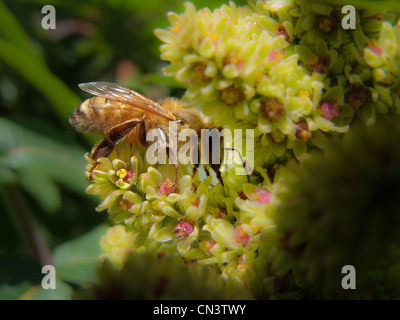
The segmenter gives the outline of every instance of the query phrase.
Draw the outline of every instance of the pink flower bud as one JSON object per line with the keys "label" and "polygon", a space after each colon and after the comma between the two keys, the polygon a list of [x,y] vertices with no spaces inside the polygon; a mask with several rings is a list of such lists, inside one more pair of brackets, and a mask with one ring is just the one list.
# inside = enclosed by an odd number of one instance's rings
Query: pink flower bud
{"label": "pink flower bud", "polygon": [[175,183],[169,178],[167,178],[164,182],[160,184],[158,191],[158,192],[160,195],[164,195],[168,196],[170,194],[175,191],[176,187]]}
{"label": "pink flower bud", "polygon": [[243,246],[246,246],[250,239],[250,235],[245,232],[241,226],[237,226],[234,232],[234,236],[235,240]]}
{"label": "pink flower bud", "polygon": [[181,221],[175,226],[174,231],[176,238],[180,239],[181,240],[186,238],[192,233],[194,228],[193,227],[191,224],[186,221]]}
{"label": "pink flower bud", "polygon": [[340,108],[337,103],[323,102],[324,103],[320,104],[319,108],[322,112],[321,116],[326,119],[329,120],[331,120],[337,116],[340,112]]}
{"label": "pink flower bud", "polygon": [[265,204],[270,202],[270,192],[264,189],[260,189],[256,188],[254,192],[250,195],[251,199],[256,202],[261,204]]}

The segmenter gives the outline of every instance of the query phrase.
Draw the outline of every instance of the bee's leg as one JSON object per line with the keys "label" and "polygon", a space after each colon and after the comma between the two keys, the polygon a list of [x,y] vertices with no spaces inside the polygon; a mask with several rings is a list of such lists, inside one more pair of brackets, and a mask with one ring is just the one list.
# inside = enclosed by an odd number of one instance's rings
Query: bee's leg
{"label": "bee's leg", "polygon": [[89,172],[89,180],[93,180],[92,174],[98,163],[97,159],[101,157],[107,157],[113,150],[117,144],[121,141],[135,128],[137,124],[143,121],[139,119],[132,119],[123,123],[112,128],[106,132],[103,140],[96,144],[93,148],[91,152],[91,158],[93,162],[90,167]]}
{"label": "bee's leg", "polygon": [[135,126],[144,121],[141,119],[132,119],[127,121],[112,128],[106,132],[103,140],[94,147],[91,153],[91,157],[94,161],[101,157],[106,157],[112,152],[116,145],[124,139],[127,135],[131,133]]}
{"label": "bee's leg", "polygon": [[142,120],[140,124],[139,133],[139,140],[144,147],[147,147],[148,145],[146,138],[146,128],[144,120]]}
{"label": "bee's leg", "polygon": [[223,187],[224,185],[222,178],[221,172],[220,170],[221,164],[217,163],[219,164],[211,164],[211,167],[215,173],[218,181],[222,184]]}
{"label": "bee's leg", "polygon": [[[224,185],[220,169],[221,169],[221,163],[222,165],[221,158],[221,148],[219,143],[218,146],[219,146],[217,150],[214,150],[212,143],[211,137],[210,136],[209,145],[209,151],[208,156],[209,154],[209,159],[208,163],[210,163],[210,165],[211,169],[215,172],[217,180],[221,183],[222,186],[225,186]],[[219,160],[218,163],[213,163],[214,153],[215,152],[217,152],[219,156]]]}

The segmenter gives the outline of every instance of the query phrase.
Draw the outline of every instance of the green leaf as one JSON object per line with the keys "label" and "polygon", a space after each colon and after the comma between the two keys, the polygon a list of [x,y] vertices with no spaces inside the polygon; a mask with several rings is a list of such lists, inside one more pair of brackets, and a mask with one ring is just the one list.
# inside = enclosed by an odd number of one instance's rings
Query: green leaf
{"label": "green leaf", "polygon": [[99,264],[99,255],[102,253],[99,245],[100,239],[106,232],[108,228],[106,225],[100,225],[91,231],[75,239],[57,246],[53,252],[53,260],[57,275],[59,277],[65,281],[67,281],[82,285],[87,282],[95,282],[97,278],[96,275],[96,271]]}
{"label": "green leaf", "polygon": [[57,276],[56,281],[56,288],[54,289],[44,289],[40,286],[37,286],[36,289],[35,294],[29,297],[30,300],[69,300],[74,292],[72,287],[64,282],[59,278]]}
{"label": "green leaf", "polygon": [[19,173],[20,178],[20,182],[23,188],[35,198],[45,211],[50,213],[55,211],[61,208],[61,197],[59,189],[49,177],[36,170],[21,169]]}
{"label": "green leaf", "polygon": [[[3,166],[13,170],[18,173],[26,190],[36,197],[39,203],[43,203],[43,192],[39,190],[31,190],[35,187],[32,178],[33,174],[39,179],[36,187],[40,186],[39,181],[44,183],[48,191],[53,193],[48,195],[57,197],[56,192],[51,189],[50,183],[57,181],[74,191],[83,190],[87,187],[88,183],[83,174],[85,167],[85,161],[83,157],[84,150],[76,146],[68,144],[64,142],[55,140],[49,137],[27,129],[13,122],[0,117],[0,154],[4,154],[2,161]],[[50,208],[56,208],[55,203]],[[28,173],[27,177],[23,176]]]}
{"label": "green leaf", "polygon": [[5,159],[1,159],[0,162],[0,185],[3,184],[5,185],[14,183],[17,181],[17,177],[15,173],[7,167],[3,166],[2,160],[4,160]]}
{"label": "green leaf", "polygon": [[19,254],[13,254],[0,252],[0,300],[12,300],[19,299],[25,295],[30,290],[33,285],[40,283],[42,276],[40,268],[32,258]]}
{"label": "green leaf", "polygon": [[0,33],[6,38],[11,41],[23,50],[24,50],[33,54],[43,63],[43,61],[40,55],[35,49],[31,43],[28,36],[18,22],[18,21],[13,15],[7,8],[1,0],[0,2]]}
{"label": "green leaf", "polygon": [[79,103],[80,99],[57,77],[53,74],[51,72],[43,62],[34,55],[11,42],[0,38],[0,59],[3,60],[18,72],[49,100],[57,113],[61,121],[66,124],[66,119],[68,119],[72,111]]}

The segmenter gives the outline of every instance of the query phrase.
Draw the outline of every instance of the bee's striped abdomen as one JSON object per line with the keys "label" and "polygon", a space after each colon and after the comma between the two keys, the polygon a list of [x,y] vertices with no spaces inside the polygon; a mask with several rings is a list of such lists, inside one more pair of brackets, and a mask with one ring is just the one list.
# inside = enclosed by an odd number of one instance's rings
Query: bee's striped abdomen
{"label": "bee's striped abdomen", "polygon": [[135,110],[130,106],[120,102],[111,100],[103,97],[94,97],[86,100],[76,108],[70,118],[70,123],[75,127],[80,130],[91,133],[100,134],[102,135],[110,129],[130,119],[141,117],[143,113],[141,110]]}
{"label": "bee's striped abdomen", "polygon": [[[92,133],[103,134],[104,132],[99,124],[104,116],[101,114],[106,106],[104,103],[104,98],[94,97],[86,100],[78,106],[70,117],[69,121],[72,125],[80,130],[86,131]],[[95,107],[99,105],[99,99],[103,101],[102,108]]]}

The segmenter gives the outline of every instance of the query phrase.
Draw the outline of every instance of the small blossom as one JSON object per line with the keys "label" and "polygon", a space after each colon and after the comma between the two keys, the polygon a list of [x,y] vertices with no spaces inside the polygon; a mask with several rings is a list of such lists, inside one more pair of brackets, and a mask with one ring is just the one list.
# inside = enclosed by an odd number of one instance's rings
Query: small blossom
{"label": "small blossom", "polygon": [[270,54],[269,57],[269,61],[275,61],[279,62],[283,57],[283,55],[282,50],[278,49],[274,49]]}
{"label": "small blossom", "polygon": [[244,62],[243,58],[236,52],[231,52],[224,60],[224,65],[234,64],[235,65],[237,69],[241,70],[243,68]]}
{"label": "small blossom", "polygon": [[320,15],[316,17],[316,24],[318,29],[323,32],[327,33],[332,31],[336,29],[337,27],[336,19],[334,17],[326,15]]}
{"label": "small blossom", "polygon": [[369,89],[367,88],[362,87],[358,86],[358,87],[351,88],[353,89],[347,93],[346,98],[347,102],[351,105],[354,110],[357,110],[362,106],[369,102],[371,98],[371,94]]}
{"label": "small blossom", "polygon": [[302,120],[298,123],[297,123],[295,127],[296,131],[296,137],[305,142],[311,138],[312,137],[312,133],[309,130],[307,122],[304,120]]}
{"label": "small blossom", "polygon": [[246,246],[247,244],[251,238],[249,234],[241,227],[243,226],[237,226],[234,232],[234,239],[243,246]]}
{"label": "small blossom", "polygon": [[325,72],[324,69],[327,65],[327,61],[325,58],[317,56],[318,55],[312,54],[307,61],[308,65],[311,69],[312,71],[320,73],[324,73]]}
{"label": "small blossom", "polygon": [[261,107],[260,108],[262,113],[264,117],[265,118],[269,120],[275,120],[279,119],[284,111],[284,107],[283,105],[278,99],[274,98],[268,98],[261,103]]}
{"label": "small blossom", "polygon": [[220,98],[222,102],[229,106],[237,105],[241,100],[242,98],[242,94],[239,88],[235,88],[234,85],[231,85],[231,86],[220,91]]}
{"label": "small blossom", "polygon": [[134,176],[133,172],[125,170],[126,169],[119,169],[116,174],[119,178],[124,180],[125,182],[134,177]]}
{"label": "small blossom", "polygon": [[159,187],[158,192],[160,195],[164,195],[168,196],[170,194],[175,191],[176,187],[175,183],[169,178],[167,178]]}
{"label": "small blossom", "polygon": [[202,85],[210,81],[210,77],[209,79],[205,74],[206,66],[204,63],[198,63],[194,65],[193,71],[190,76],[190,79],[191,83],[199,85]]}
{"label": "small blossom", "polygon": [[335,118],[340,112],[340,108],[337,103],[323,102],[319,107],[319,108],[322,112],[321,116],[328,120],[331,120]]}
{"label": "small blossom", "polygon": [[371,41],[366,44],[366,48],[367,48],[374,52],[376,55],[381,56],[383,53],[383,49],[377,45],[375,41]]}
{"label": "small blossom", "polygon": [[281,24],[276,24],[275,29],[275,36],[279,36],[282,35],[284,36],[286,41],[289,42],[290,42],[290,38],[284,26],[280,25]]}
{"label": "small blossom", "polygon": [[194,229],[192,225],[189,222],[185,221],[180,221],[175,227],[174,229],[175,237],[181,240],[186,238],[192,233]]}
{"label": "small blossom", "polygon": [[251,199],[261,204],[265,204],[270,202],[270,192],[264,189],[260,189],[256,188],[252,194],[250,195]]}

